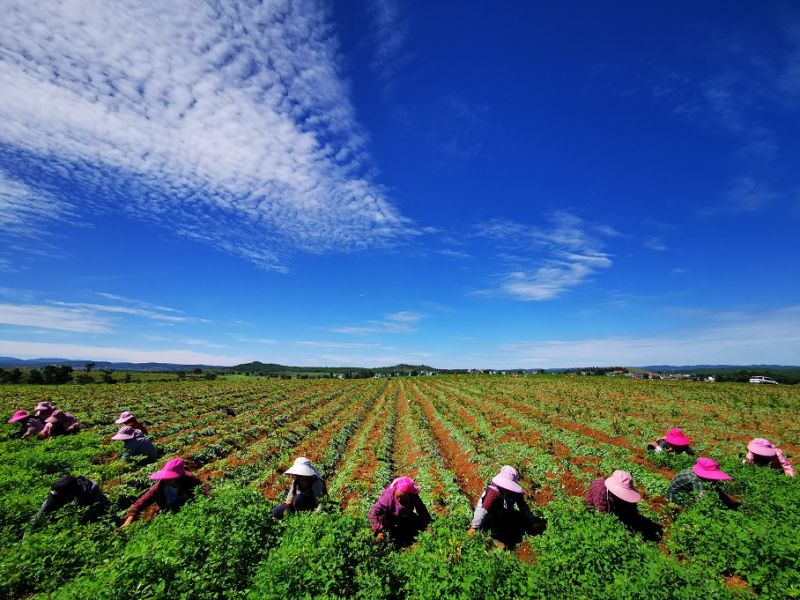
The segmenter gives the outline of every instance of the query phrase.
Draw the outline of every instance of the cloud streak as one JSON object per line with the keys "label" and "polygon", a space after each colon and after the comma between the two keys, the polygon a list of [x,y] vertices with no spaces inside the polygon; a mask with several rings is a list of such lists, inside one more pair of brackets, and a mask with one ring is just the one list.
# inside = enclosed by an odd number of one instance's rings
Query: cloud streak
{"label": "cloud streak", "polygon": [[416,324],[426,317],[420,314],[408,311],[401,311],[399,312],[386,315],[383,320],[371,320],[361,325],[330,328],[332,332],[350,335],[364,335],[384,333],[404,334],[417,332]]}
{"label": "cloud streak", "polygon": [[229,356],[203,353],[185,349],[146,349],[72,344],[32,342],[12,340],[0,340],[0,353],[21,358],[35,358],[54,357],[72,360],[98,360],[142,363],[147,362],[160,362],[180,364],[203,364],[213,366],[231,366],[252,361],[254,357],[246,356]]}
{"label": "cloud streak", "polygon": [[[242,257],[266,269],[285,270],[281,257],[292,251],[320,252],[347,251],[392,244],[415,232],[387,198],[383,189],[372,181],[365,134],[360,128],[337,62],[337,46],[327,6],[315,1],[226,2],[217,5],[179,0],[168,5],[142,0],[123,4],[77,0],[64,4],[11,1],[4,6],[4,30],[0,45],[0,154],[11,155],[30,172],[40,168],[57,188],[67,182],[98,209],[115,210],[165,226],[190,239]],[[20,228],[36,223],[36,214],[25,217]]]}
{"label": "cloud streak", "polygon": [[542,368],[621,365],[626,366],[640,366],[652,364],[684,365],[689,364],[796,364],[800,359],[800,306],[792,306],[757,315],[736,314],[726,315],[708,322],[704,326],[667,334],[620,337],[591,338],[575,340],[552,340],[524,341],[500,345],[496,350],[513,366]]}
{"label": "cloud streak", "polygon": [[518,268],[496,275],[499,283],[495,288],[478,291],[476,295],[493,296],[500,295],[523,301],[545,301],[554,299],[584,283],[600,270],[612,267],[611,255],[604,251],[604,238],[618,235],[615,230],[606,226],[591,226],[575,215],[565,210],[548,215],[549,226],[544,228],[534,227],[507,220],[498,220],[479,225],[477,235],[492,240],[501,251],[498,258]]}

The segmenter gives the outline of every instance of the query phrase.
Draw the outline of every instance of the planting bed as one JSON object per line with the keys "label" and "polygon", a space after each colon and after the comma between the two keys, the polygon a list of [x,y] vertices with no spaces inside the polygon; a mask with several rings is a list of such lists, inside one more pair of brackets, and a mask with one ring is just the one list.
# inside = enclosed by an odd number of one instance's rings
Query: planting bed
{"label": "planting bed", "polygon": [[[15,439],[16,427],[3,424],[0,439],[0,597],[87,597],[266,597],[315,595],[373,597],[495,597],[800,598],[800,491],[797,480],[739,463],[749,438],[767,436],[799,463],[800,391],[792,387],[549,376],[512,377],[487,375],[354,380],[277,380],[154,381],[126,385],[0,386],[0,409],[4,415],[46,399],[78,416],[86,427],[80,434],[44,441]],[[81,525],[81,508],[68,507],[39,530],[23,537],[27,524],[56,478],[67,472],[88,476],[102,485],[118,518],[150,484],[148,476],[171,456],[183,456],[192,470],[212,487],[211,496],[190,502],[178,515],[161,515],[118,531],[111,520]],[[504,463],[517,466],[531,506],[544,525],[514,553],[496,550],[485,534],[467,538],[468,520],[482,489]],[[410,550],[394,552],[372,540],[365,516],[382,489],[400,474],[415,478],[436,521]],[[734,478],[723,488],[741,502],[736,510],[726,509],[713,493],[682,509],[663,499],[671,476],[692,463],[687,457],[651,454],[645,446],[674,426],[683,427],[700,453],[715,458]],[[646,542],[612,517],[586,511],[582,498],[592,480],[620,468],[630,471],[643,497],[640,510],[663,527],[663,540]],[[268,513],[290,484],[283,472],[298,455],[308,456],[327,479],[330,495],[323,515],[299,515],[278,523]],[[121,460],[113,420],[123,410],[131,410],[149,427],[151,439],[165,454],[155,465]],[[223,405],[236,411],[235,417],[218,411]]]}

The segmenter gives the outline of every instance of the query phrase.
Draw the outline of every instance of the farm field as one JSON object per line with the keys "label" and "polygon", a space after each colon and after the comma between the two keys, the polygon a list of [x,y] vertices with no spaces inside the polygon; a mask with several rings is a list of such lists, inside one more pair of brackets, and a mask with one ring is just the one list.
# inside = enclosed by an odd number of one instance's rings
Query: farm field
{"label": "farm field", "polygon": [[[751,437],[765,436],[780,446],[796,466],[800,459],[800,388],[562,376],[501,377],[485,375],[352,380],[237,380],[149,382],[112,386],[0,386],[0,407],[4,416],[45,398],[82,419],[82,433],[46,441],[15,439],[16,427],[4,424],[0,438],[0,591],[2,597],[111,598],[363,597],[698,598],[800,598],[800,483],[778,472],[741,465],[740,457]],[[118,531],[110,520],[83,526],[79,508],[69,506],[34,534],[22,535],[55,479],[68,471],[100,482],[118,517],[149,487],[148,476],[171,456],[184,456],[191,471],[210,484],[213,492],[188,504],[177,515],[161,515]],[[466,537],[467,524],[482,489],[504,463],[517,466],[531,506],[547,526],[512,552],[494,548],[487,536]],[[398,475],[411,475],[422,488],[421,496],[435,518],[433,526],[409,550],[391,551],[372,540],[365,513],[384,487]],[[715,458],[734,480],[724,485],[739,507],[731,510],[709,495],[685,510],[666,503],[664,495],[671,476],[694,463],[689,457],[649,454],[645,445],[676,425],[685,429],[699,455]],[[618,469],[630,471],[643,497],[641,512],[664,527],[661,541],[645,541],[611,516],[585,511],[582,497],[592,480]],[[269,514],[289,485],[283,472],[299,454],[310,458],[327,479],[331,499],[323,515],[296,515],[278,523]],[[141,418],[165,456],[154,466],[119,459],[120,444],[110,441],[116,416],[126,408]],[[232,418],[218,411],[225,405],[237,412]]]}

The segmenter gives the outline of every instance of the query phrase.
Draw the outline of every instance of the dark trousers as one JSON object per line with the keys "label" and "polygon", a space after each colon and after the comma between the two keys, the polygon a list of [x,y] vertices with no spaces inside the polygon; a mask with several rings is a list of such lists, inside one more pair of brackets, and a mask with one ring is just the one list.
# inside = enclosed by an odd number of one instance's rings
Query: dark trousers
{"label": "dark trousers", "polygon": [[305,511],[314,510],[318,505],[313,496],[300,493],[296,493],[291,504],[283,503],[273,509],[272,514],[274,518],[281,519],[286,513],[290,514],[297,511]]}
{"label": "dark trousers", "polygon": [[415,539],[417,535],[426,529],[427,525],[427,521],[417,514],[412,514],[408,516],[392,518],[387,519],[387,530],[392,540],[398,548],[410,545]]}

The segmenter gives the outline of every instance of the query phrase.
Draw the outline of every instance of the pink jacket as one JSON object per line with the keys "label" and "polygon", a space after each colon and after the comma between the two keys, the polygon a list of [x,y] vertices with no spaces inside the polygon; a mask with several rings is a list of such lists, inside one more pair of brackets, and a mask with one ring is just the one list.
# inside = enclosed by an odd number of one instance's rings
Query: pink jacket
{"label": "pink jacket", "polygon": [[[770,467],[777,469],[782,469],[786,475],[792,477],[796,476],[795,470],[780,449],[776,448],[776,455],[770,459]],[[747,456],[742,461],[743,464],[752,464],[754,461],[754,454],[748,450]]]}

